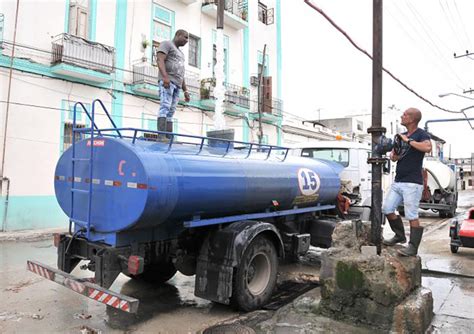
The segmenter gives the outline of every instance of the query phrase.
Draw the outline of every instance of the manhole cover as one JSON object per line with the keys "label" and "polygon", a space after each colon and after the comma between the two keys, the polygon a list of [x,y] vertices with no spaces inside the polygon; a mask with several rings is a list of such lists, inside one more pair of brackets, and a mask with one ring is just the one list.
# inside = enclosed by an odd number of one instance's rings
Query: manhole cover
{"label": "manhole cover", "polygon": [[206,329],[201,333],[205,334],[255,334],[255,331],[251,328],[243,325],[237,324],[224,324],[222,325],[217,325],[210,327]]}

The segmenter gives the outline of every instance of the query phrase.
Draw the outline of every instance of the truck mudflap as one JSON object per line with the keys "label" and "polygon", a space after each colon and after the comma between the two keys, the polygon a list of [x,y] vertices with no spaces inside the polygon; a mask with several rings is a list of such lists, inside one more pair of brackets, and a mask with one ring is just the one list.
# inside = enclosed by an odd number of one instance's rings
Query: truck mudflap
{"label": "truck mudflap", "polygon": [[79,278],[67,273],[36,261],[28,260],[27,263],[27,270],[66,287],[78,293],[96,301],[129,313],[136,313],[138,309],[139,300],[134,298],[111,291],[93,283],[93,278]]}

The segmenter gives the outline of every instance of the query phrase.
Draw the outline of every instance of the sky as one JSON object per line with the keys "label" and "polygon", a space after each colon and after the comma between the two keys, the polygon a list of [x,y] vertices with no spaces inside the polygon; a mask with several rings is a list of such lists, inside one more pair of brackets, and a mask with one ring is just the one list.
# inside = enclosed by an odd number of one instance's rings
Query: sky
{"label": "sky", "polygon": [[[474,89],[474,56],[455,58],[453,54],[462,55],[468,50],[474,53],[474,0],[384,0],[383,5],[383,66],[416,92],[433,103],[450,110],[457,111],[474,105],[474,94],[464,94],[466,98],[453,95],[440,98],[439,94],[454,93],[462,95],[464,90]],[[328,118],[342,117],[357,114],[371,113],[372,108],[372,61],[359,51],[321,15],[310,7],[302,0],[282,0],[283,94],[285,112],[307,119]],[[361,47],[372,54],[372,0],[312,0]],[[417,97],[384,73],[382,103],[384,112],[399,113],[410,107],[421,109],[423,117],[419,127],[424,127],[425,121],[431,119],[459,118],[463,115],[440,111]],[[474,132],[467,122],[431,123],[428,130],[445,140],[445,156],[458,157],[469,157],[474,150]],[[465,111],[468,116],[474,118],[474,108]],[[394,104],[395,108],[387,109]]]}

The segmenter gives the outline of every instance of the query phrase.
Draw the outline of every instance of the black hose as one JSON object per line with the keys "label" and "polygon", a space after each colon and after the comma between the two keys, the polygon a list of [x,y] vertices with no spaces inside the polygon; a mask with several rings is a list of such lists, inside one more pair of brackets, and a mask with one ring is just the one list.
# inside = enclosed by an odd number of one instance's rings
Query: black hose
{"label": "black hose", "polygon": [[67,255],[68,252],[71,245],[73,241],[77,236],[78,234],[84,230],[85,229],[80,229],[76,231],[72,236],[67,246],[65,251],[65,255]]}
{"label": "black hose", "polygon": [[438,179],[430,170],[425,168],[426,171],[433,177],[435,181],[438,185],[440,190],[441,190],[441,192],[449,194],[452,194],[452,192],[445,190],[441,185]]}

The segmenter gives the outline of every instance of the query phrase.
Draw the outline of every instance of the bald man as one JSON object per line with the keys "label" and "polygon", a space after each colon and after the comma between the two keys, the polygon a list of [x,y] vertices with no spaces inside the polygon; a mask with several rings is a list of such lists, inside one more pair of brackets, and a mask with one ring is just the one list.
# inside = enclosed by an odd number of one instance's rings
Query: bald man
{"label": "bald man", "polygon": [[421,199],[423,188],[422,166],[425,153],[431,152],[432,148],[430,137],[428,133],[422,129],[417,127],[422,117],[421,112],[415,108],[410,108],[405,111],[401,117],[401,124],[406,127],[407,131],[399,135],[402,142],[402,149],[399,156],[393,150],[391,153],[391,160],[397,162],[395,181],[392,185],[385,199],[382,211],[386,216],[392,230],[395,234],[394,238],[382,240],[384,245],[392,246],[398,243],[406,243],[406,238],[403,223],[401,217],[394,212],[402,202],[404,205],[405,217],[410,221],[410,240],[408,246],[398,250],[398,253],[403,256],[413,256],[417,255],[418,248],[422,238],[423,230],[419,223],[418,214],[419,203]]}

